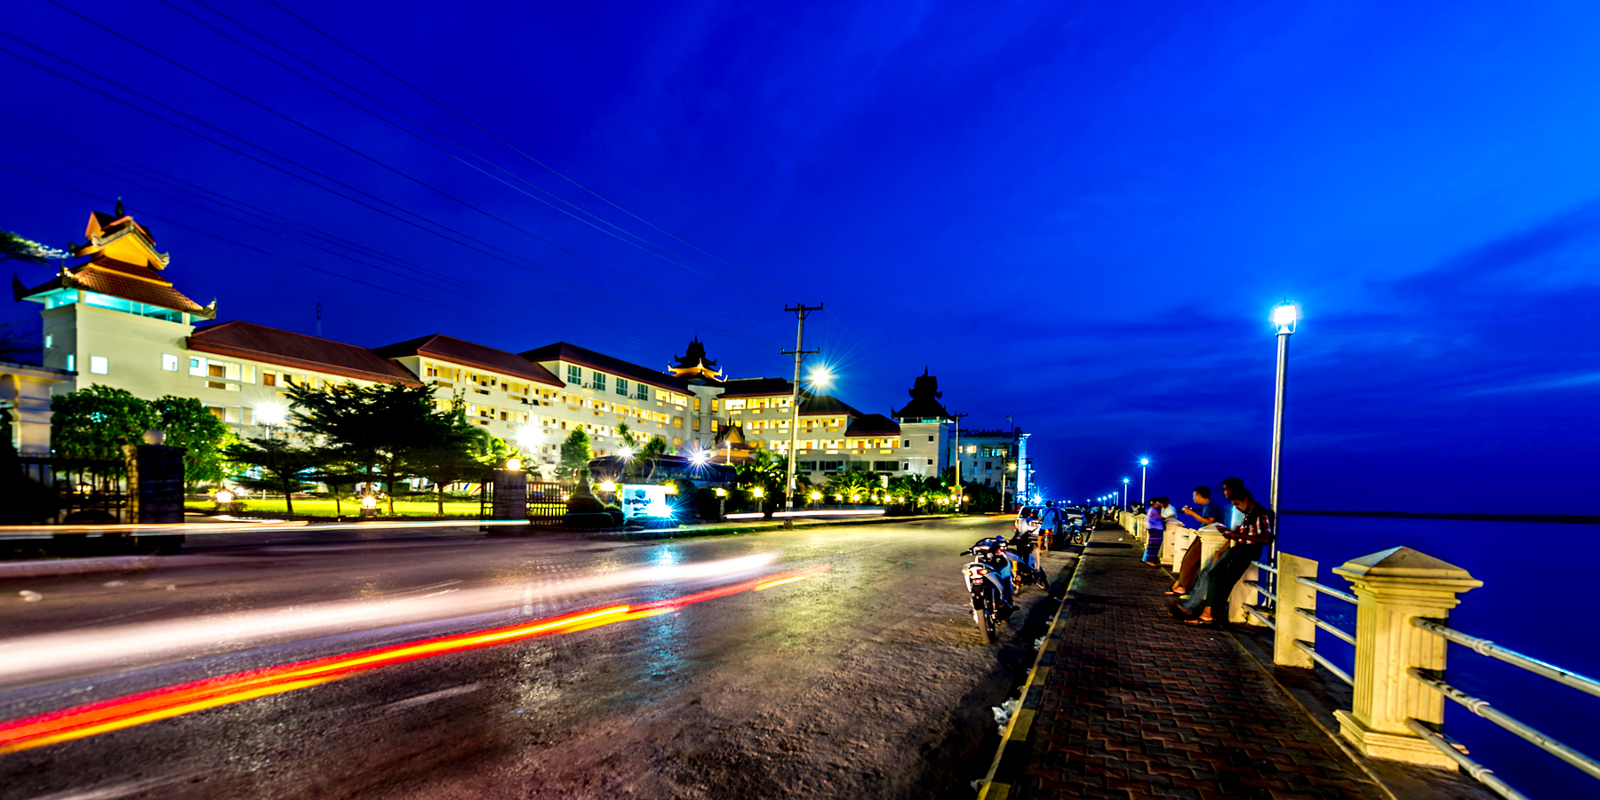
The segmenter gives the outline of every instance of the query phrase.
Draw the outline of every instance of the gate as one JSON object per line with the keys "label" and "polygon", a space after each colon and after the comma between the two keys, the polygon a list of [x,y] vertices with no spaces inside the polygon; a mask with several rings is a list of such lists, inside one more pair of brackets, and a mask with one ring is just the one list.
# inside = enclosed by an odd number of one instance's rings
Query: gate
{"label": "gate", "polygon": [[566,510],[566,503],[572,496],[577,484],[564,482],[531,480],[527,483],[529,524],[536,526],[552,526],[559,525]]}
{"label": "gate", "polygon": [[55,524],[80,522],[119,523],[128,522],[127,465],[123,460],[70,459],[44,456],[23,456],[19,458],[24,474],[56,493],[59,511],[48,522]]}

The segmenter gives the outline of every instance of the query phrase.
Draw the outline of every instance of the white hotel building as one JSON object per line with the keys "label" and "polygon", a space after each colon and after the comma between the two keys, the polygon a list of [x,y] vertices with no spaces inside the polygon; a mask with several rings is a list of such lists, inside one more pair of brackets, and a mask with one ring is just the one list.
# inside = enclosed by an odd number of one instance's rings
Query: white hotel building
{"label": "white hotel building", "polygon": [[[704,448],[719,461],[761,449],[787,454],[790,434],[792,384],[784,378],[725,379],[697,340],[665,370],[645,367],[562,341],[516,354],[437,333],[373,349],[241,321],[217,322],[216,302],[202,307],[176,289],[167,276],[171,258],[158,250],[148,229],[120,210],[114,215],[92,212],[87,227],[88,243],[72,247],[73,257],[42,283],[26,283],[14,276],[14,299],[42,304],[44,374],[57,395],[96,384],[124,389],[146,400],[168,395],[195,397],[243,436],[261,435],[261,410],[282,411],[285,386],[353,382],[434,383],[442,405],[461,395],[469,419],[526,453],[529,465],[549,473],[557,462],[560,443],[577,427],[588,431],[596,455],[613,454],[622,446],[617,427],[626,423],[637,445],[658,434],[680,453]],[[862,413],[838,398],[801,392],[797,469],[817,481],[840,469],[936,476],[950,463],[948,413],[939,401],[936,378],[926,374],[916,378],[908,405],[889,416]],[[48,415],[35,410],[24,417],[35,441]]]}

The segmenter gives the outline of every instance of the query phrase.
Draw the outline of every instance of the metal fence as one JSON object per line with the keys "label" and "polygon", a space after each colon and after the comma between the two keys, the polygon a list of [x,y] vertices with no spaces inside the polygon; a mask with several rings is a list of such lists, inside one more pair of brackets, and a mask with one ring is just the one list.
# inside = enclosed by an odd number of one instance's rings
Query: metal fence
{"label": "metal fence", "polygon": [[57,524],[76,521],[127,522],[128,494],[127,462],[120,460],[72,459],[43,456],[24,456],[19,459],[24,474],[54,492],[59,510],[47,521]]}

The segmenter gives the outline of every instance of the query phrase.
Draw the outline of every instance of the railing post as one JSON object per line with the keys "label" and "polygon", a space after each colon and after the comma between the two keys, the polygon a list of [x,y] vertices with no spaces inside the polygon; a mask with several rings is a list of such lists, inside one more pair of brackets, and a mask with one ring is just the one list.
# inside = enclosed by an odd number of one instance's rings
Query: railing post
{"label": "railing post", "polygon": [[1347,562],[1333,571],[1349,580],[1358,599],[1353,710],[1336,712],[1341,734],[1367,756],[1454,769],[1457,764],[1405,725],[1408,718],[1437,725],[1442,722],[1444,697],[1407,675],[1410,668],[1443,672],[1446,664],[1446,640],[1409,624],[1413,617],[1444,619],[1458,603],[1458,595],[1483,584],[1463,569],[1403,546]]}
{"label": "railing post", "polygon": [[1309,655],[1293,644],[1297,640],[1315,644],[1316,626],[1312,621],[1297,613],[1295,609],[1304,609],[1314,614],[1316,610],[1317,594],[1315,588],[1299,583],[1295,578],[1303,576],[1315,581],[1318,571],[1318,562],[1280,552],[1278,556],[1277,609],[1274,620],[1275,626],[1274,661],[1276,665],[1303,668],[1314,668],[1314,662]]}

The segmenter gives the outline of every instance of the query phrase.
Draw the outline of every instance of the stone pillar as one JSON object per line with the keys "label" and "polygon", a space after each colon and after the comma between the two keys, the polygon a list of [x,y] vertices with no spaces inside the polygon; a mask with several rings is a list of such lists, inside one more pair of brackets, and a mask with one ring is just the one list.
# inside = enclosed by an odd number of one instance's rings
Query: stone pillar
{"label": "stone pillar", "polygon": [[[175,524],[183,522],[184,472],[183,456],[186,448],[151,443],[147,444],[123,446],[128,471],[128,522],[146,524]],[[153,435],[146,433],[146,441],[162,441],[164,437]]]}
{"label": "stone pillar", "polygon": [[1216,528],[1203,528],[1195,533],[1201,550],[1201,569],[1205,567],[1222,547],[1227,540],[1225,536]]}
{"label": "stone pillar", "polygon": [[527,473],[521,470],[494,469],[492,480],[492,501],[491,518],[508,520],[527,519],[528,492],[527,485]]}
{"label": "stone pillar", "polygon": [[1318,562],[1280,552],[1278,556],[1279,579],[1277,589],[1279,599],[1275,621],[1274,661],[1276,665],[1305,668],[1314,668],[1314,663],[1309,655],[1293,644],[1297,639],[1314,645],[1317,628],[1310,620],[1296,613],[1294,609],[1301,608],[1315,614],[1317,601],[1317,590],[1299,583],[1294,578],[1302,576],[1316,580],[1318,569]]}
{"label": "stone pillar", "polygon": [[1260,569],[1252,565],[1248,567],[1232,589],[1229,598],[1228,622],[1265,627],[1263,623],[1245,610],[1244,605],[1249,604],[1254,605],[1259,602],[1260,597],[1256,589],[1246,584],[1247,581],[1260,582]]}
{"label": "stone pillar", "polygon": [[1168,520],[1165,528],[1162,546],[1157,559],[1171,569],[1173,565],[1176,548],[1176,538],[1187,529],[1177,522],[1176,519]]}
{"label": "stone pillar", "polygon": [[1352,711],[1336,711],[1341,735],[1368,756],[1456,770],[1456,764],[1406,727],[1408,717],[1436,725],[1442,722],[1445,697],[1407,675],[1410,668],[1441,671],[1446,667],[1446,640],[1409,624],[1412,618],[1446,619],[1450,610],[1458,604],[1458,594],[1483,585],[1463,569],[1403,546],[1347,562],[1333,571],[1349,580],[1358,599],[1354,699]]}

